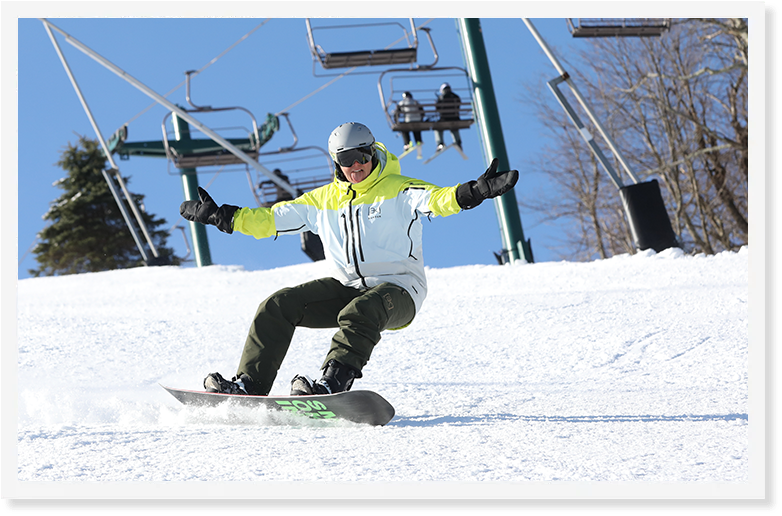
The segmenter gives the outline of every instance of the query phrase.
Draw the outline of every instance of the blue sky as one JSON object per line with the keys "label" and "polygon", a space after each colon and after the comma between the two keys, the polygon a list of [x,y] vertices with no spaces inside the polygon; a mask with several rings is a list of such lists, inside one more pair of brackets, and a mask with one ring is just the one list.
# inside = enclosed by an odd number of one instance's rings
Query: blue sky
{"label": "blue sky", "polygon": [[[318,91],[335,77],[315,76],[333,72],[312,64],[304,18],[258,18],[48,18],[52,23],[163,96],[185,80],[184,71],[201,69],[245,35],[256,30],[192,79],[192,101],[197,105],[240,106],[252,112],[260,124],[268,113],[287,111],[301,147],[314,146],[326,149],[328,135],[337,125],[351,120],[365,123],[392,152],[401,153],[402,139],[388,127],[378,93],[379,69],[361,68]],[[55,164],[66,145],[84,135],[95,139],[95,134],[40,19],[19,18],[18,104],[19,110],[18,242],[19,278],[28,277],[27,270],[38,265],[29,249],[47,223],[41,218],[62,191],[52,184],[66,173]],[[521,172],[516,191],[517,199],[533,198],[549,187],[530,166],[545,146],[542,128],[522,99],[525,88],[541,88],[558,74],[520,18],[494,17],[480,18],[510,164]],[[54,33],[105,139],[130,120],[128,141],[160,140],[166,110],[149,97],[71,45]],[[497,263],[492,253],[501,251],[500,231],[493,202],[486,202],[477,209],[424,223],[424,261],[431,267]],[[308,261],[296,236],[262,240],[239,234],[227,235],[210,226],[207,231],[212,260],[214,264],[244,266],[247,270],[264,269]],[[167,220],[167,226],[185,225],[178,212],[184,195],[176,167],[161,158],[133,157],[116,161],[123,176],[130,176],[129,191],[146,195],[145,209]],[[477,178],[487,167],[476,125],[461,132],[467,161],[451,150],[425,165],[413,155],[402,159],[402,174],[447,186]],[[402,33],[361,27],[365,23],[377,23],[379,19],[320,19],[311,21],[315,27],[347,23],[356,27],[315,32],[318,42],[331,51],[378,49],[390,44]],[[215,168],[204,168],[198,179],[218,203],[257,207],[244,166],[220,171]],[[455,19],[415,17],[415,24],[429,26],[439,57],[438,66],[465,67]],[[537,262],[560,259],[555,248],[562,237],[561,229],[540,222],[539,214],[520,208],[521,222]],[[588,41],[571,37],[565,18],[532,18],[534,25],[562,61],[571,60],[577,66],[575,51],[587,47]],[[312,158],[277,163],[278,155],[260,160],[268,168],[320,167],[308,175],[326,175],[325,159],[314,153]],[[236,110],[230,115],[199,114],[194,116],[211,129],[248,124],[248,115]],[[433,73],[417,73],[404,87],[418,90],[417,98],[433,97],[442,79]],[[262,150],[271,151],[290,145],[294,139],[281,117],[282,128]],[[187,252],[181,231],[175,229],[168,243],[181,257]],[[419,61],[431,63],[433,58],[424,34],[420,32]],[[167,97],[170,101],[186,106],[184,85]],[[433,133],[424,133],[424,157],[434,152]],[[444,80],[465,84],[464,79],[454,76]],[[325,36],[333,32],[339,35],[336,41]],[[406,18],[396,18],[404,26],[409,25]],[[554,104],[554,95],[543,93]]]}

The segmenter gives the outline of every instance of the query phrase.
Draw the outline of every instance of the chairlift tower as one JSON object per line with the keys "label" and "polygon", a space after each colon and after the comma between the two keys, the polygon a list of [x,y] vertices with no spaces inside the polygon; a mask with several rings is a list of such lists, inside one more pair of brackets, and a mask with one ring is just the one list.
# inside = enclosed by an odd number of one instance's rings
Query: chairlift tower
{"label": "chairlift tower", "polygon": [[[501,125],[498,106],[494,92],[485,45],[482,34],[479,19],[471,19],[459,18],[457,23],[474,90],[475,116],[479,123],[482,141],[486,154],[485,158],[489,163],[493,157],[499,158],[499,170],[510,170],[510,166]],[[529,263],[534,262],[530,241],[525,239],[514,188],[503,195],[494,199],[503,242],[503,261],[512,263],[523,260]]]}

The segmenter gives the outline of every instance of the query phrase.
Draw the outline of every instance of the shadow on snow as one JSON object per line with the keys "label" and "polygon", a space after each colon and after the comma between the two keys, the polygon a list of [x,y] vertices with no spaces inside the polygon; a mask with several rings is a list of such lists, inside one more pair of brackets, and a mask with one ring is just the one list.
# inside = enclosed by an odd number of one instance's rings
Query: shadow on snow
{"label": "shadow on snow", "polygon": [[637,422],[645,423],[652,422],[696,422],[748,420],[748,414],[676,415],[605,415],[583,416],[556,416],[534,415],[494,414],[495,415],[472,416],[396,416],[386,426],[413,427],[418,426],[422,427],[442,425],[469,425],[486,423],[509,422],[580,423],[614,423]]}

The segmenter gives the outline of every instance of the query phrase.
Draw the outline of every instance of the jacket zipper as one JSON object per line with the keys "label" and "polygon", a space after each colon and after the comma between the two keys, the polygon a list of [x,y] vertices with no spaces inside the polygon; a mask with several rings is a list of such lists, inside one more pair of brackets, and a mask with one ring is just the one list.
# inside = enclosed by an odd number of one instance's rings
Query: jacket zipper
{"label": "jacket zipper", "polygon": [[348,230],[347,222],[347,218],[344,212],[341,216],[344,230],[345,234],[345,246],[346,262],[349,266],[350,262],[350,249],[349,251],[350,243],[350,236]]}
{"label": "jacket zipper", "polygon": [[[358,264],[358,256],[357,247],[360,251],[360,235],[357,243],[356,235],[358,232],[358,220],[355,221],[355,229],[354,226],[354,220],[352,207],[352,203],[356,196],[356,192],[351,185],[347,189],[352,193],[352,197],[350,200],[348,205],[349,223],[350,230],[348,234],[349,238],[348,245],[350,245],[350,240],[352,240],[352,251],[356,275],[361,279],[362,286],[367,287],[365,279],[361,273]],[[356,211],[356,218],[359,213],[359,208]],[[361,251],[362,259],[363,261],[363,251]]]}
{"label": "jacket zipper", "polygon": [[412,258],[417,261],[418,259],[412,254],[413,248],[414,245],[413,240],[410,234],[413,225],[418,218],[418,212],[416,212],[414,217],[411,221],[408,227],[407,235],[409,240],[410,240],[410,244],[409,257]]}
{"label": "jacket zipper", "polygon": [[361,242],[360,217],[360,208],[356,208],[356,229],[357,241],[360,259],[363,263],[365,260],[363,251],[363,247]]}

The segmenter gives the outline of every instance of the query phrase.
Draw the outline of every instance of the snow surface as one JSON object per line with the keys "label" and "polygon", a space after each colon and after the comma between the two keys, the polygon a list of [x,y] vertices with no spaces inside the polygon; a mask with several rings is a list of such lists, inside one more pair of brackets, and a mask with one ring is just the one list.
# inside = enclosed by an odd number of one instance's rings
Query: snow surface
{"label": "snow surface", "polygon": [[[209,371],[233,376],[249,324],[260,301],[278,289],[329,274],[324,262],[257,271],[232,266],[143,268],[59,277],[25,279],[18,282],[18,481],[69,481],[71,487],[95,481],[252,481],[260,488],[248,495],[272,496],[263,490],[264,482],[295,481],[314,489],[319,482],[347,482],[341,496],[356,496],[349,484],[385,482],[426,483],[453,482],[602,481],[713,483],[741,483],[749,480],[748,351],[748,249],[693,257],[676,250],[642,253],[586,263],[551,262],[511,266],[470,266],[427,270],[430,292],[421,312],[406,330],[385,332],[355,389],[377,390],[396,407],[396,417],[385,427],[297,419],[287,426],[278,426],[266,411],[227,407],[200,409],[183,406],[157,384],[197,389]],[[272,392],[288,393],[290,379],[297,373],[316,375],[334,330],[298,329]]]}

